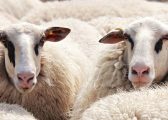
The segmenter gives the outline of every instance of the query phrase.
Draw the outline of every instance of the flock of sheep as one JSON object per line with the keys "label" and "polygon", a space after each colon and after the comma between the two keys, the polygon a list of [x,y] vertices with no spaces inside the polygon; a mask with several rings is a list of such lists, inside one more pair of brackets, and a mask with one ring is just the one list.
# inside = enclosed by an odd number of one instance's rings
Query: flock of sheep
{"label": "flock of sheep", "polygon": [[143,0],[81,0],[53,1],[43,2],[39,0],[1,0],[0,3],[0,67],[0,120],[168,120],[168,108],[167,104],[168,100],[167,82],[168,62],[168,13],[168,4],[159,2]]}

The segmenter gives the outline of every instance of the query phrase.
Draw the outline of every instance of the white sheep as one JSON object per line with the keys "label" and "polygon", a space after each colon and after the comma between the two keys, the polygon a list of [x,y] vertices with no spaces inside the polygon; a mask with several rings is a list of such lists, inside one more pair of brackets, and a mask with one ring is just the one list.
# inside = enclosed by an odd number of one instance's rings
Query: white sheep
{"label": "white sheep", "polygon": [[5,12],[11,15],[12,15],[17,18],[21,18],[22,17],[33,8],[42,4],[39,0],[23,0],[25,1],[19,0],[1,0],[0,3],[1,9],[0,7],[0,12]]}
{"label": "white sheep", "polygon": [[[65,22],[71,26],[72,32],[66,39],[66,35],[71,31],[67,28],[55,27],[50,26],[55,26],[54,21],[52,24],[48,23],[44,25],[38,26],[31,24],[25,23],[21,23],[15,24],[3,29],[1,32],[1,41],[5,46],[3,55],[1,50],[0,65],[0,102],[6,102],[12,104],[14,103],[22,106],[32,113],[37,118],[41,120],[67,119],[68,113],[73,104],[79,89],[82,84],[86,81],[92,67],[88,59],[81,49],[79,45],[73,41],[87,41],[93,38],[93,34],[97,35],[99,33],[88,25],[81,22],[71,22],[71,20]],[[83,33],[82,37],[79,36]],[[64,38],[65,40],[59,41]],[[52,42],[46,42],[48,41],[54,41]],[[69,22],[72,23],[74,24],[69,24]]]}
{"label": "white sheep", "polygon": [[0,103],[0,120],[37,120],[31,115],[33,114],[31,114],[25,110],[25,109],[18,105],[14,104],[12,104]]}
{"label": "white sheep", "polygon": [[87,108],[94,102],[100,98],[104,97],[108,95],[116,93],[119,90],[126,90],[128,91],[134,88],[137,89],[144,87],[149,87],[153,84],[162,82],[162,81],[167,73],[168,69],[166,66],[168,66],[168,52],[167,54],[168,41],[166,41],[168,33],[168,25],[151,18],[145,18],[136,21],[128,25],[125,29],[121,30],[122,29],[117,29],[112,31],[99,41],[103,43],[115,44],[110,47],[109,46],[100,52],[100,56],[97,62],[97,67],[94,73],[93,77],[88,82],[82,89],[78,96],[76,101],[74,105],[74,110],[72,116],[77,114],[79,118],[83,111]]}
{"label": "white sheep", "polygon": [[83,20],[90,20],[96,17],[108,15],[117,17],[145,16],[154,15],[168,12],[167,8],[168,6],[167,4],[155,2],[151,2],[144,0],[102,0],[74,0],[70,1],[66,1],[58,2],[59,1],[52,2],[48,2],[38,6],[30,11],[22,20],[27,21],[33,23],[40,23],[44,21],[49,21],[53,19],[54,18],[67,18],[71,17],[76,18]]}
{"label": "white sheep", "polygon": [[168,101],[167,96],[168,98],[168,90],[167,92],[168,87],[162,86],[162,87],[154,89],[150,89],[138,91],[130,92],[122,92],[114,95],[110,95],[106,97],[99,100],[92,105],[83,113],[81,118],[79,119],[82,120],[167,120],[168,118],[168,104],[167,106]]}

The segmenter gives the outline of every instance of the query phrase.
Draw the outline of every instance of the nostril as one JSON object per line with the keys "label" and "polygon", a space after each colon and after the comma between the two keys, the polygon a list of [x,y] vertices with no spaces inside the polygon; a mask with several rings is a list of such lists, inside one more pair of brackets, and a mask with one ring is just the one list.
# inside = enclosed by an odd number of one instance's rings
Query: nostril
{"label": "nostril", "polygon": [[23,81],[28,83],[32,80],[34,79],[34,74],[30,72],[21,72],[23,73],[18,73],[17,76],[18,80],[23,82]]}
{"label": "nostril", "polygon": [[30,77],[27,81],[29,82],[34,79],[34,76]]}
{"label": "nostril", "polygon": [[132,74],[137,75],[138,74],[136,70],[132,69]]}
{"label": "nostril", "polygon": [[142,71],[142,74],[149,74],[149,68],[145,68],[147,69],[144,69],[144,71]]}
{"label": "nostril", "polygon": [[142,65],[136,65],[132,67],[132,71],[131,71],[133,75],[135,75],[140,76],[140,77],[144,75],[148,75],[150,72],[150,68],[148,66]]}
{"label": "nostril", "polygon": [[18,76],[17,75],[18,79],[19,80],[20,80],[21,82],[22,78]]}

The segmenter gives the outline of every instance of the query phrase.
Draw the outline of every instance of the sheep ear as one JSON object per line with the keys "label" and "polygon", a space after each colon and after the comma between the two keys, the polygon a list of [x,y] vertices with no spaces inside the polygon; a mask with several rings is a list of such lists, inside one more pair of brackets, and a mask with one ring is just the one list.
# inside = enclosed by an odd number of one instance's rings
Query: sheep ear
{"label": "sheep ear", "polygon": [[117,43],[124,40],[125,38],[123,30],[118,28],[119,29],[116,29],[111,32],[105,36],[101,39],[99,41],[100,43],[104,43],[111,44]]}
{"label": "sheep ear", "polygon": [[71,30],[69,28],[57,27],[50,27],[52,28],[48,28],[48,29],[44,31],[44,41],[58,42],[59,41],[63,39],[69,34]]}

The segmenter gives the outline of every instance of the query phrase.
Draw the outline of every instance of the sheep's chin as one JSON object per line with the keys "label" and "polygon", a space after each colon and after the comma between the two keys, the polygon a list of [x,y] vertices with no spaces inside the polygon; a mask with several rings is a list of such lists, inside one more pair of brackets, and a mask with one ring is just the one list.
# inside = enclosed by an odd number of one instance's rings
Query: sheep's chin
{"label": "sheep's chin", "polygon": [[133,82],[132,83],[133,87],[136,89],[142,89],[147,88],[151,86],[152,82],[135,82],[137,83]]}
{"label": "sheep's chin", "polygon": [[20,92],[22,94],[26,94],[32,92],[36,85],[36,82],[31,88],[24,90],[24,89],[19,87],[18,82],[14,82],[14,85],[18,92]]}
{"label": "sheep's chin", "polygon": [[25,89],[19,88],[16,84],[15,87],[19,93],[20,92],[22,94],[26,94],[32,92],[35,86],[35,85],[29,89],[23,90]]}

